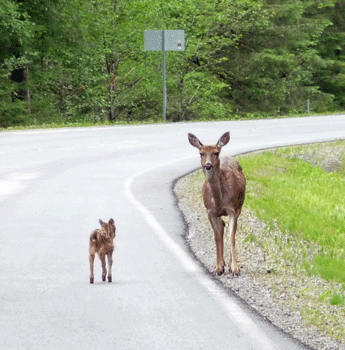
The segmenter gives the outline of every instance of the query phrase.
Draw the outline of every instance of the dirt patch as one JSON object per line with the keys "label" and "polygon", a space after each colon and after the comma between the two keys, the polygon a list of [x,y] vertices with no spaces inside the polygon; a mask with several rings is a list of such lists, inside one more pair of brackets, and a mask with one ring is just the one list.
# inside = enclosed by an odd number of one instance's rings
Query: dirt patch
{"label": "dirt patch", "polygon": [[[274,223],[269,225],[262,222],[250,211],[244,208],[239,220],[237,236],[237,248],[238,256],[241,267],[241,275],[237,278],[228,273],[218,277],[225,287],[229,288],[248,304],[273,323],[303,343],[314,349],[345,349],[345,338],[343,332],[345,328],[345,309],[343,305],[332,305],[328,299],[331,292],[340,295],[344,295],[344,287],[340,284],[323,280],[319,277],[307,275],[302,266],[302,258],[312,261],[314,255],[320,252],[318,245],[279,231],[278,227]],[[179,180],[176,184],[174,190],[188,226],[187,242],[196,258],[203,263],[210,273],[214,272],[216,257],[215,245],[213,235],[202,200],[200,187],[203,177],[199,171]],[[315,166],[322,166],[325,171],[338,171],[344,169],[345,150],[345,143],[326,143],[317,145],[301,146],[292,149],[283,156],[299,158],[309,162]],[[225,243],[225,260],[229,260],[229,245]],[[319,322],[314,322],[316,317]],[[228,242],[227,236],[224,242]],[[318,324],[318,328],[312,324]]]}

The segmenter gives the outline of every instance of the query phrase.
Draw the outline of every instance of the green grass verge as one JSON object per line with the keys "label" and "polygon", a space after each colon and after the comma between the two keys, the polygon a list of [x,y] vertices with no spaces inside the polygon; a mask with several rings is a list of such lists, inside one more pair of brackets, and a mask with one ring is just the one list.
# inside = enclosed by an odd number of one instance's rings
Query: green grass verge
{"label": "green grass verge", "polygon": [[[271,225],[277,224],[282,233],[288,232],[307,241],[316,242],[322,249],[322,253],[315,256],[311,262],[306,259],[303,267],[311,274],[320,275],[323,279],[330,280],[345,284],[345,173],[343,164],[345,159],[345,142],[329,143],[327,152],[323,146],[314,145],[280,149],[238,157],[247,179],[247,191],[245,204],[263,221]],[[327,159],[336,172],[325,172],[321,165],[327,166]],[[338,154],[336,159],[334,153]]]}
{"label": "green grass verge", "polygon": [[[139,117],[136,119],[122,119],[114,121],[104,120],[98,115],[86,115],[83,117],[70,117],[71,121],[64,120],[62,116],[58,115],[52,116],[50,118],[46,116],[39,118],[33,114],[19,122],[14,124],[9,123],[9,124],[5,126],[0,122],[0,131],[19,130],[42,129],[56,128],[77,127],[109,126],[118,125],[141,125],[154,124],[171,123],[172,121],[168,118],[166,122],[163,121],[160,116],[148,118]],[[207,122],[218,121],[241,120],[272,119],[297,118],[311,115],[305,113],[281,115],[278,116],[274,115],[248,113],[244,115],[231,115],[231,118],[227,115],[223,117],[217,117],[217,119],[211,119],[207,116],[198,118],[188,122],[200,122],[202,121]],[[343,111],[334,112],[315,114],[312,116],[322,116],[343,113]],[[4,117],[0,115],[0,121]],[[181,120],[181,122],[185,122],[185,120]]]}
{"label": "green grass verge", "polygon": [[119,121],[109,122],[111,121],[97,122],[86,121],[72,122],[56,122],[35,124],[10,126],[5,128],[0,126],[0,132],[10,131],[15,130],[21,130],[44,129],[66,128],[89,127],[110,126],[135,125],[139,125],[160,124],[164,121],[148,119],[143,121],[139,121],[135,120],[131,122]]}

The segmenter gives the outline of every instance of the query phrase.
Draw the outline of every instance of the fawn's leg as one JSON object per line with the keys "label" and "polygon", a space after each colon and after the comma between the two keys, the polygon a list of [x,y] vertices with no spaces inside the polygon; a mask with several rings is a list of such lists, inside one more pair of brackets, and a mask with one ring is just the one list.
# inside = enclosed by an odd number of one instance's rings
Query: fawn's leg
{"label": "fawn's leg", "polygon": [[112,252],[111,252],[107,254],[108,264],[108,282],[112,282],[112,265],[113,261],[112,256]]}
{"label": "fawn's leg", "polygon": [[224,270],[225,263],[224,258],[224,237],[224,222],[220,217],[216,217],[209,215],[209,219],[213,229],[214,233],[217,254],[216,273],[219,275],[223,274]]}
{"label": "fawn's leg", "polygon": [[236,214],[233,213],[229,215],[229,230],[230,250],[230,258],[229,267],[230,273],[231,271],[233,275],[238,275],[240,274],[240,270],[238,266],[236,255],[235,246],[236,241],[235,237],[237,228],[237,218]]}
{"label": "fawn's leg", "polygon": [[89,257],[90,265],[90,283],[92,284],[94,281],[94,264],[95,254],[91,252],[90,253]]}
{"label": "fawn's leg", "polygon": [[103,252],[101,255],[100,253],[100,258],[102,266],[102,281],[105,281],[106,280],[106,276],[107,272],[106,267],[105,255]]}

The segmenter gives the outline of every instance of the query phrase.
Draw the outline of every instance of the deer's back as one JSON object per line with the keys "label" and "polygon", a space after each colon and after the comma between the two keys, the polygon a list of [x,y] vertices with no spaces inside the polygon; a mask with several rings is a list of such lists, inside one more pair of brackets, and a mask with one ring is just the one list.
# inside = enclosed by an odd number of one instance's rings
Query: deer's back
{"label": "deer's back", "polygon": [[99,253],[100,251],[109,252],[114,250],[114,245],[113,241],[114,237],[113,235],[108,236],[105,234],[107,233],[102,230],[96,229],[91,233],[90,238],[90,247],[91,249],[92,247],[95,252]]}
{"label": "deer's back", "polygon": [[235,158],[231,157],[224,157],[223,159],[222,157],[220,168],[223,175],[227,180],[227,181],[231,183],[233,182],[237,182],[240,189],[245,189],[246,180],[242,170],[242,168],[238,161]]}
{"label": "deer's back", "polygon": [[243,204],[246,184],[246,179],[241,167],[239,163],[235,158],[231,157],[224,157],[221,162],[220,168],[221,172],[222,182],[222,190],[223,200],[226,204],[230,202],[233,207],[236,210],[241,208]]}

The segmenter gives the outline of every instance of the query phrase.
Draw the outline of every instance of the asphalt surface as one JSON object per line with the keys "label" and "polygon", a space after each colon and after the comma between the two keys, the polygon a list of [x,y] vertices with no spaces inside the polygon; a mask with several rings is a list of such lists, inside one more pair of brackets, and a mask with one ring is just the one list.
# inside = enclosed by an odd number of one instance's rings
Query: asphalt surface
{"label": "asphalt surface", "polygon": [[[262,319],[225,290],[193,260],[183,240],[185,228],[172,193],[172,183],[179,177],[199,167],[199,157],[196,150],[188,144],[187,132],[192,132],[205,144],[214,144],[225,131],[231,131],[231,140],[221,153],[231,155],[283,145],[345,139],[345,115],[334,116],[236,122],[186,123],[157,125],[84,128],[2,132],[0,136],[0,240],[1,244],[0,265],[0,349],[253,349],[303,349],[304,347]],[[107,220],[114,218],[117,229],[116,250],[113,268],[113,283],[102,282],[100,263],[96,257],[95,284],[89,285],[88,245],[90,232],[99,226],[98,219]]]}

